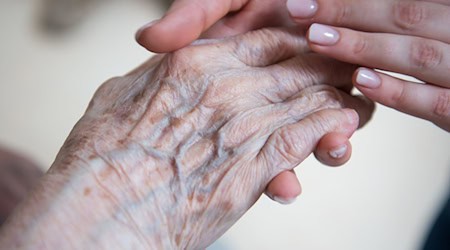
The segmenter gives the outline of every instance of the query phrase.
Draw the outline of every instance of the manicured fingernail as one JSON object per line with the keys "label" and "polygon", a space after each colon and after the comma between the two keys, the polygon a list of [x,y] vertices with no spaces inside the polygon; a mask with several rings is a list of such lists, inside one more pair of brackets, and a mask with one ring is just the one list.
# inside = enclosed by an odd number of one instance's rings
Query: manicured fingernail
{"label": "manicured fingernail", "polygon": [[144,30],[152,26],[161,20],[159,19],[155,20],[154,20],[146,24],[140,28],[139,29],[136,33],[135,36],[136,39],[138,39]]}
{"label": "manicured fingernail", "polygon": [[329,151],[329,154],[332,158],[337,159],[341,158],[346,154],[347,150],[347,145],[344,144],[344,145],[339,146]]}
{"label": "manicured fingernail", "polygon": [[356,78],[356,83],[361,86],[372,89],[377,88],[381,85],[381,80],[379,76],[372,70],[365,68],[360,68],[358,71]]}
{"label": "manicured fingernail", "polygon": [[329,26],[318,24],[314,23],[316,24],[311,25],[310,30],[309,28],[308,38],[311,42],[320,45],[333,45],[337,43],[339,39],[339,35],[338,31]]}
{"label": "manicured fingernail", "polygon": [[296,199],[298,197],[290,198],[282,198],[277,196],[273,196],[272,199],[277,202],[281,204],[285,205],[293,203]]}
{"label": "manicured fingernail", "polygon": [[286,4],[288,10],[293,17],[298,18],[307,18],[311,17],[317,12],[318,6],[317,2],[314,0],[288,0]]}

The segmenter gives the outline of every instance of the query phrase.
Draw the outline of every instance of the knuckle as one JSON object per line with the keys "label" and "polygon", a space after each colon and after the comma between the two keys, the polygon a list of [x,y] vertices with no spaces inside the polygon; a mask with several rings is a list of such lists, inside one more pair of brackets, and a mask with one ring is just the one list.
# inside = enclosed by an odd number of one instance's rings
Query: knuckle
{"label": "knuckle", "polygon": [[366,53],[368,49],[368,45],[369,43],[367,37],[363,35],[358,35],[355,37],[355,41],[352,48],[352,53],[355,55],[359,55],[366,54]]}
{"label": "knuckle", "polygon": [[401,29],[406,31],[410,31],[415,29],[423,23],[426,18],[426,11],[425,6],[419,3],[411,1],[412,2],[406,1],[399,1],[393,5],[394,19],[394,23]]}
{"label": "knuckle", "polygon": [[[280,52],[282,41],[282,33],[276,30],[268,28],[264,28],[256,31],[249,32],[240,37],[233,40],[233,55],[242,63],[248,66],[256,66],[260,64],[259,59],[265,57],[276,57],[282,55]],[[280,49],[267,50],[261,49],[265,47],[278,48]]]}
{"label": "knuckle", "polygon": [[103,84],[98,87],[93,96],[93,97],[90,102],[87,109],[89,110],[96,106],[97,106],[97,104],[109,99],[113,99],[117,94],[117,90],[116,87],[119,83],[123,81],[124,77],[113,77],[104,82]]}
{"label": "knuckle", "polygon": [[122,81],[124,77],[112,77],[104,82],[103,84],[99,86],[94,95],[95,96],[103,94],[105,95],[111,94],[111,92],[116,85]]}
{"label": "knuckle", "polygon": [[441,64],[443,55],[441,50],[435,45],[426,41],[422,39],[412,43],[410,49],[410,56],[411,66],[415,69],[421,69],[419,70],[434,68]]}
{"label": "knuckle", "polygon": [[390,100],[389,106],[390,106],[397,109],[403,106],[408,95],[407,90],[407,89],[404,84],[401,84],[399,88],[395,91],[392,94]]}
{"label": "knuckle", "polygon": [[210,60],[208,58],[210,55],[207,50],[202,50],[203,47],[191,46],[176,51],[168,55],[164,63],[165,74],[169,77],[173,77],[178,78],[182,77],[186,79],[193,79],[193,76],[200,77],[206,69],[207,65],[203,62]]}
{"label": "knuckle", "polygon": [[351,19],[353,12],[351,4],[349,4],[345,1],[338,1],[337,4],[338,6],[335,8],[337,12],[335,16],[334,23],[338,26],[340,26],[348,23]]}
{"label": "knuckle", "polygon": [[301,152],[301,150],[299,150],[299,145],[295,142],[299,141],[303,141],[299,137],[298,135],[294,135],[291,130],[287,129],[283,128],[285,129],[281,129],[278,135],[278,139],[274,146],[276,151],[278,154],[285,162],[290,163],[296,162],[297,159],[300,158],[299,152]]}
{"label": "knuckle", "polygon": [[195,53],[195,47],[190,46],[192,47],[187,47],[176,51],[171,53],[169,57],[170,59],[170,63],[174,63],[173,64],[178,66],[183,65],[190,62],[196,62],[198,58],[197,58],[199,53]]}
{"label": "knuckle", "polygon": [[435,101],[433,107],[433,114],[439,119],[446,119],[450,118],[450,90],[445,90],[441,92],[440,92]]}

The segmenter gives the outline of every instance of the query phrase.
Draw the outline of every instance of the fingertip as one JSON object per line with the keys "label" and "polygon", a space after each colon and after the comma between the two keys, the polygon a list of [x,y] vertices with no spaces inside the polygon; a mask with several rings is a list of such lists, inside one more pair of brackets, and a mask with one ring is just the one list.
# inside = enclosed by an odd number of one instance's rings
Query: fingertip
{"label": "fingertip", "polygon": [[286,7],[290,15],[294,21],[301,21],[305,19],[313,17],[316,13],[318,9],[318,5],[317,1],[313,0],[300,1],[294,0],[287,0],[286,5]]}
{"label": "fingertip", "polygon": [[142,46],[148,50],[155,53],[165,53],[174,51],[183,47],[189,44],[195,38],[191,38],[190,34],[186,32],[177,32],[169,26],[171,26],[162,21],[158,20],[153,23],[149,23],[138,30],[135,36],[136,41]]}
{"label": "fingertip", "polygon": [[266,188],[266,195],[271,199],[281,204],[288,204],[293,203],[296,199],[301,193],[302,189],[299,181],[294,171],[293,170],[289,171],[284,171],[272,179]]}
{"label": "fingertip", "polygon": [[153,27],[148,27],[144,26],[137,31],[135,37],[136,41],[143,47],[148,50],[155,53],[164,53],[171,49],[169,49],[166,42],[164,42],[165,38],[163,33],[163,35],[160,34],[161,32]]}
{"label": "fingertip", "polygon": [[142,34],[144,31],[158,23],[160,20],[161,19],[158,19],[151,21],[144,25],[138,29],[135,35],[135,38],[137,41],[141,39],[140,38]]}
{"label": "fingertip", "polygon": [[328,166],[340,166],[346,163],[350,159],[352,150],[351,144],[348,139],[347,135],[340,133],[331,133],[324,136],[319,142],[314,153],[315,156],[319,161]]}
{"label": "fingertip", "polygon": [[181,9],[166,14],[162,19],[153,21],[145,25],[137,31],[135,38],[138,43],[149,51],[157,53],[164,53],[171,52],[184,47],[188,45],[198,38],[202,31],[202,26],[199,22],[202,20],[193,19],[186,23],[185,16],[186,9]]}
{"label": "fingertip", "polygon": [[341,94],[342,98],[343,98],[344,106],[347,107],[344,111],[347,115],[349,122],[344,127],[343,131],[350,137],[358,128],[362,128],[372,117],[376,107],[374,102],[364,95],[354,95],[354,96],[344,93]]}
{"label": "fingertip", "polygon": [[360,121],[360,116],[356,110],[355,109],[347,108],[343,110],[345,114],[347,117],[347,126],[344,126],[342,129],[342,134],[343,132],[346,136],[346,138],[350,137],[357,129],[359,127]]}
{"label": "fingertip", "polygon": [[363,67],[359,67],[355,72],[353,76],[353,82],[356,87],[358,87],[366,89],[376,89],[380,87],[381,85],[381,78],[376,71],[373,70],[368,68]]}

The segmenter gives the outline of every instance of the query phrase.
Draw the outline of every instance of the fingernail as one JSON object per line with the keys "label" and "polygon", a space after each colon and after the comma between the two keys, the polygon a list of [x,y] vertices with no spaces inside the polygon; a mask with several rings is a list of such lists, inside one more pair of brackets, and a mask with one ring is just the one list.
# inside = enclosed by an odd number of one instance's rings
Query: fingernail
{"label": "fingernail", "polygon": [[346,154],[347,150],[347,145],[344,144],[329,151],[329,154],[332,158],[337,159],[341,158]]}
{"label": "fingernail", "polygon": [[339,39],[339,33],[334,29],[329,26],[318,24],[314,23],[316,24],[311,25],[308,35],[308,39],[313,43],[321,45],[333,45],[337,43]]}
{"label": "fingernail", "polygon": [[345,109],[344,111],[350,124],[354,124],[359,122],[359,116],[357,112],[353,109]]}
{"label": "fingernail", "polygon": [[272,199],[277,202],[284,205],[291,204],[297,199],[297,197],[286,199],[287,198],[282,198],[277,196],[273,196]]}
{"label": "fingernail", "polygon": [[317,2],[314,0],[288,0],[286,4],[288,10],[293,17],[298,18],[307,18],[311,17],[317,12],[318,6]]}
{"label": "fingernail", "polygon": [[138,39],[143,31],[144,30],[152,26],[161,20],[159,19],[155,19],[157,20],[154,20],[146,24],[140,28],[139,29],[136,33],[135,36],[136,39]]}
{"label": "fingernail", "polygon": [[376,88],[378,88],[381,84],[381,80],[379,76],[372,70],[365,68],[360,68],[358,71],[356,78],[356,83],[361,86],[373,89]]}

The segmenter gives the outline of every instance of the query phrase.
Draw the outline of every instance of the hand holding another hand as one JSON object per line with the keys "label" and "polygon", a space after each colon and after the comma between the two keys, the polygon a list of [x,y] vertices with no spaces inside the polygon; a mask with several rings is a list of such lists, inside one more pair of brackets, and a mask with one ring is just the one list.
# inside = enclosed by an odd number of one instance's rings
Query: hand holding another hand
{"label": "hand holding another hand", "polygon": [[[406,113],[428,120],[445,130],[450,131],[450,29],[450,2],[443,0],[393,0],[371,1],[359,0],[355,1],[335,0],[289,0],[287,4],[291,15],[297,23],[302,25],[314,23],[309,30],[308,39],[313,50],[321,54],[329,56],[339,60],[365,66],[356,71],[353,80],[355,86],[366,96],[372,100]],[[373,69],[380,69],[413,76],[425,82],[425,84],[417,84],[374,71]]]}
{"label": "hand holding another hand", "polygon": [[[258,199],[272,178],[284,171],[290,171],[306,158],[325,134],[336,131],[349,137],[358,126],[365,123],[372,115],[373,105],[364,99],[353,97],[335,87],[348,86],[354,66],[311,53],[304,38],[297,32],[275,29],[264,29],[231,38],[219,40],[201,40],[190,46],[172,53],[157,56],[126,76],[112,79],[100,87],[94,96],[85,114],[72,131],[42,183],[15,212],[0,233],[0,246],[7,248],[11,246],[60,248],[68,245],[77,249],[102,248],[186,249],[202,249],[214,241],[242,216]],[[63,222],[64,232],[59,231]]]}
{"label": "hand holding another hand", "polygon": [[[288,12],[285,1],[275,0],[176,0],[162,19],[154,21],[146,25],[137,32],[136,37],[139,43],[148,49],[155,52],[169,52],[183,47],[200,37],[207,38],[218,38],[236,35],[264,27],[282,26],[286,27],[295,25]],[[351,145],[347,136],[333,131],[323,136],[315,151],[316,158],[326,165],[335,166],[341,165],[348,161],[351,155]],[[271,198],[283,203],[290,202],[301,193],[300,183],[293,171],[284,171],[274,178],[267,187],[266,194]],[[350,80],[346,86],[339,87],[348,91],[352,88]],[[297,30],[302,34],[301,29],[306,31],[307,25]]]}

